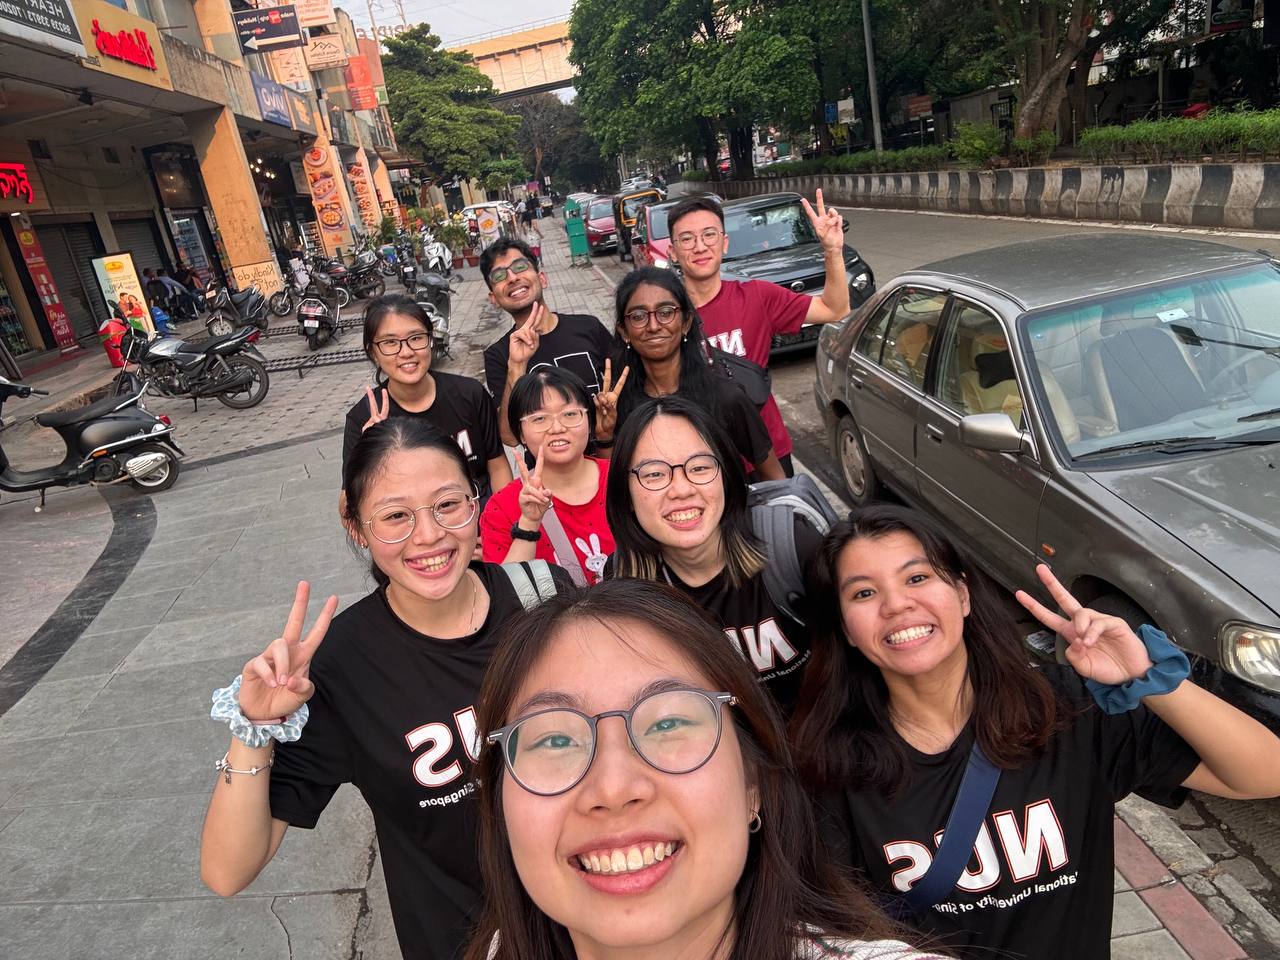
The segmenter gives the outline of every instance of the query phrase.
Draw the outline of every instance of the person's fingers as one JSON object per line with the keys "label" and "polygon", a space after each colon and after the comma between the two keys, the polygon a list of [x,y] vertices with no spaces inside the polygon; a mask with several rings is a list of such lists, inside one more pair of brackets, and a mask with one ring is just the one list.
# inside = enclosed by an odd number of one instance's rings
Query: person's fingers
{"label": "person's fingers", "polygon": [[809,219],[813,222],[816,223],[818,219],[817,215],[807,198],[802,198],[801,202],[804,210]]}
{"label": "person's fingers", "polygon": [[301,652],[305,658],[298,666],[302,666],[309,661],[325,636],[337,609],[339,601],[337,595],[330,595],[326,600],[317,619],[301,645]]}
{"label": "person's fingers", "polygon": [[540,445],[536,456],[532,480],[536,486],[541,486],[541,478],[544,459],[544,453],[546,445],[545,442]]}
{"label": "person's fingers", "polygon": [[820,187],[816,190],[817,210],[819,218],[826,218],[826,209],[824,203],[823,194]]}
{"label": "person's fingers", "polygon": [[309,583],[305,581],[299,581],[295,594],[295,598],[282,635],[285,640],[291,643],[297,643],[300,639],[305,621],[307,608],[309,600]]}
{"label": "person's fingers", "polygon": [[268,649],[267,655],[275,672],[276,685],[284,685],[290,673],[290,643],[282,637],[272,642]]}
{"label": "person's fingers", "polygon": [[286,686],[290,691],[296,694],[304,700],[309,700],[315,691],[314,683],[307,678],[299,675],[294,675],[289,677]]}
{"label": "person's fingers", "polygon": [[389,391],[387,388],[383,388],[382,393],[382,403],[379,412],[380,419],[386,419],[389,415],[389,406],[390,400]]}
{"label": "person's fingers", "polygon": [[370,412],[370,420],[377,413],[377,404],[374,391],[372,386],[366,386],[365,388],[368,404],[368,408]]}
{"label": "person's fingers", "polygon": [[515,457],[517,469],[524,489],[530,488],[531,480],[528,471],[524,461],[525,459],[523,455],[519,455]]}
{"label": "person's fingers", "polygon": [[1036,573],[1062,611],[1066,616],[1071,617],[1083,607],[1061,583],[1046,564],[1037,564]]}
{"label": "person's fingers", "polygon": [[257,678],[269,688],[275,688],[277,684],[272,666],[264,655],[260,655],[249,661],[242,673],[243,678],[247,678],[251,675]]}
{"label": "person's fingers", "polygon": [[1094,622],[1099,616],[1096,612],[1086,608],[1081,608],[1070,615],[1072,627],[1077,637],[1084,639],[1087,635]]}
{"label": "person's fingers", "polygon": [[[605,364],[604,374],[600,393],[608,394],[612,380],[611,373],[611,360],[606,357]],[[599,392],[596,397],[599,397]]]}
{"label": "person's fingers", "polygon": [[627,379],[629,374],[629,366],[625,366],[615,385],[611,395],[612,400],[616,402]]}
{"label": "person's fingers", "polygon": [[1019,590],[1014,594],[1017,600],[1023,607],[1045,626],[1059,633],[1063,633],[1065,628],[1070,625],[1070,621],[1046,607],[1025,591]]}

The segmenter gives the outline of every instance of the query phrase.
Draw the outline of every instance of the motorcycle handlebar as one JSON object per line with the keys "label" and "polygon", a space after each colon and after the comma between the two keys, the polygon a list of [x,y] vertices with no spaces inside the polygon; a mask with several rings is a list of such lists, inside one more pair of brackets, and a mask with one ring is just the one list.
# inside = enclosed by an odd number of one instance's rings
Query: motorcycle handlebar
{"label": "motorcycle handlebar", "polygon": [[50,392],[48,391],[32,387],[29,392],[34,395],[41,396],[50,396]]}

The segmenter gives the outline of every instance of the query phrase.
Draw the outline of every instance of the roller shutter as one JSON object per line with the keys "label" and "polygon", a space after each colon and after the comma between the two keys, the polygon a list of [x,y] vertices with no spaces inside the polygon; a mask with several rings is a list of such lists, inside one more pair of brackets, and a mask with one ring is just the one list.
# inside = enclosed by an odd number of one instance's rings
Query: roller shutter
{"label": "roller shutter", "polygon": [[150,218],[134,220],[119,220],[112,223],[120,251],[128,251],[132,253],[134,264],[141,281],[144,269],[149,268],[155,270],[166,269],[166,260],[162,252],[156,233],[154,221]]}
{"label": "roller shutter", "polygon": [[87,224],[37,226],[36,231],[65,308],[77,338],[96,336],[98,325],[109,316],[106,304],[95,278],[91,261],[103,253],[96,229]]}

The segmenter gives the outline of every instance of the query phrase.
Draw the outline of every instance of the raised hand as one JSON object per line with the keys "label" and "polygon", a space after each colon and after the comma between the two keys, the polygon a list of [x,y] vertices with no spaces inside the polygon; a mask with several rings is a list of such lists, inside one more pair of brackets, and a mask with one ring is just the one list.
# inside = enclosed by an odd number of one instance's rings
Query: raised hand
{"label": "raised hand", "polygon": [[1066,658],[1080,676],[1108,685],[1122,684],[1141,677],[1153,666],[1145,646],[1124,620],[1084,607],[1056,578],[1047,565],[1039,564],[1036,569],[1038,576],[1065,615],[1058,615],[1037,601],[1025,591],[1016,591],[1016,599],[1044,625],[1062,636],[1067,643]]}
{"label": "raised hand", "polygon": [[821,189],[816,190],[816,211],[806,198],[802,198],[802,205],[825,251],[843,249],[843,218],[834,207],[829,209],[825,206]]}
{"label": "raised hand", "polygon": [[522,483],[522,487],[518,500],[523,520],[540,527],[543,518],[552,504],[551,494],[543,484],[541,477],[543,464],[543,447],[540,447],[532,474],[526,467],[523,456],[517,456],[516,461]]}
{"label": "raised hand", "polygon": [[302,632],[305,623],[309,596],[309,583],[300,581],[296,590],[294,603],[281,636],[272,642],[262,653],[244,665],[239,696],[241,711],[251,721],[277,720],[294,712],[313,695],[315,687],[308,677],[310,663],[324,637],[338,605],[338,596],[330,596],[326,601],[315,623],[303,639]]}
{"label": "raised hand", "polygon": [[383,387],[380,391],[381,397],[381,404],[379,404],[372,387],[366,386],[366,392],[370,414],[369,418],[362,427],[362,432],[370,427],[387,419],[389,415],[389,404],[390,400],[388,388]]}
{"label": "raised hand", "polygon": [[534,302],[525,323],[514,330],[509,339],[509,365],[518,369],[527,370],[527,366],[538,348],[541,339],[537,329],[544,315],[545,309],[541,303]]}
{"label": "raised hand", "polygon": [[607,440],[612,437],[617,423],[617,404],[619,396],[629,374],[629,366],[625,367],[616,384],[611,387],[612,380],[611,361],[606,359],[601,390],[597,393],[594,399],[596,410],[596,435],[598,439]]}

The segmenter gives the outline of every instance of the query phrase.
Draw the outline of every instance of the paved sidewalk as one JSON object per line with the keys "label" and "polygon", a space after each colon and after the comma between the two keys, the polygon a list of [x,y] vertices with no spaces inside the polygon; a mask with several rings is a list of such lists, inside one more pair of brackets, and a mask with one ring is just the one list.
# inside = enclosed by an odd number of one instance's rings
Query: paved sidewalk
{"label": "paved sidewalk", "polygon": [[[199,831],[216,761],[226,746],[226,729],[207,720],[210,691],[224,684],[281,629],[297,578],[313,582],[313,611],[330,592],[347,605],[372,588],[366,572],[347,546],[335,518],[343,412],[369,375],[366,364],[316,370],[294,387],[295,373],[273,378],[271,397],[256,411],[234,411],[214,403],[180,419],[192,457],[174,488],[152,498],[121,487],[60,492],[40,516],[20,501],[0,503],[0,549],[19,560],[0,587],[0,617],[16,634],[0,668],[0,924],[6,932],[4,954],[35,960],[74,958],[279,958],[393,960],[397,954],[369,812],[354,789],[340,790],[315,831],[291,830],[274,862],[245,893],[226,901],[205,890],[198,878]],[[1165,813],[1131,799],[1120,806],[1113,957],[1212,960],[1274,956],[1266,938],[1266,913],[1250,914],[1247,891],[1233,889]],[[611,292],[601,279],[617,267],[571,268],[558,222],[542,222],[551,307],[611,317]],[[488,305],[474,269],[455,300],[456,357],[444,369],[478,374],[481,349],[508,326]],[[1232,928],[1258,934],[1245,951],[1228,935],[1214,914],[1246,917]]]}

